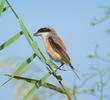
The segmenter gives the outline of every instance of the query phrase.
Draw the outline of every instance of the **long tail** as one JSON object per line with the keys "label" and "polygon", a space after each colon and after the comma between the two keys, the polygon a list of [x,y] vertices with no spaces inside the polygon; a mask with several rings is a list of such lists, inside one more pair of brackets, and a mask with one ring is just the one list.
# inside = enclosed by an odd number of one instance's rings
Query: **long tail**
{"label": "long tail", "polygon": [[70,67],[75,75],[76,75],[79,80],[80,80],[80,79],[79,75],[75,72],[75,68],[72,66],[70,66]]}

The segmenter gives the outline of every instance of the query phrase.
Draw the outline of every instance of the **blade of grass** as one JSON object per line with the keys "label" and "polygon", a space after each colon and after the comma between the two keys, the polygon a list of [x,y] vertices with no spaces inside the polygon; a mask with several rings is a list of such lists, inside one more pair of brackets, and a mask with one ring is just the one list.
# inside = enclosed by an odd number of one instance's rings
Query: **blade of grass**
{"label": "blade of grass", "polygon": [[4,12],[10,8],[8,7],[4,7],[6,8],[3,8],[2,12]]}
{"label": "blade of grass", "polygon": [[28,98],[39,88],[35,85],[26,95],[23,99],[24,100],[28,100]]}
{"label": "blade of grass", "polygon": [[[23,100],[27,100],[34,92],[42,86],[43,86],[45,82],[49,77],[49,76],[53,74],[57,79],[57,77],[55,75],[57,74],[53,73],[57,71],[58,68],[59,70],[59,66],[55,71],[53,69],[51,73],[51,71],[48,72],[50,73],[48,73],[42,78],[40,78],[42,79],[37,82],[39,83],[35,83],[35,85],[28,93],[24,98]],[[69,100],[71,100],[71,99],[68,94],[64,87],[63,87],[65,94],[68,96]],[[61,82],[59,83],[62,84],[61,87],[63,85],[60,80],[56,79]],[[61,64],[61,66],[62,66],[62,65]]]}
{"label": "blade of grass", "polygon": [[15,74],[11,74],[13,75],[5,82],[0,86],[1,87],[11,80],[12,78],[25,68],[28,64],[32,62],[32,61],[36,56],[35,52],[33,55],[28,58],[25,62],[20,65],[18,69],[13,73]]}
{"label": "blade of grass", "polygon": [[24,34],[26,38],[30,45],[31,43],[31,41],[29,35],[28,36],[29,33],[25,26],[24,25],[21,19],[18,19],[19,23]]}
{"label": "blade of grass", "polygon": [[[54,90],[55,91],[65,94],[65,91],[59,87],[49,83],[44,82],[44,84],[42,84],[42,88],[43,87]],[[27,78],[18,76],[14,76],[13,78],[16,78],[14,79],[25,81],[33,84],[38,83],[39,80]],[[0,76],[5,76],[12,77],[12,75],[4,74],[0,74]]]}
{"label": "blade of grass", "polygon": [[4,7],[5,1],[5,0],[2,0],[0,4],[0,17],[1,15]]}
{"label": "blade of grass", "polygon": [[42,79],[37,82],[39,83],[35,83],[35,85],[27,94],[23,99],[24,100],[28,100],[29,97],[38,89],[42,86],[43,86],[43,85],[47,79],[48,79],[51,74],[52,73],[48,73],[42,78],[40,78]]}
{"label": "blade of grass", "polygon": [[5,0],[9,6],[10,8],[13,12],[17,19],[19,19],[18,15],[16,13],[8,1],[9,0]]}
{"label": "blade of grass", "polygon": [[27,40],[31,46],[33,50],[34,50],[36,54],[40,59],[42,61],[44,61],[44,59],[40,53],[39,51],[38,44],[37,45],[36,41],[34,41],[32,37],[30,37],[28,30],[27,30],[22,21],[22,20],[19,19],[19,23],[24,34]]}
{"label": "blade of grass", "polygon": [[42,62],[46,60],[45,59],[41,54],[39,50],[37,42],[34,40],[33,39],[31,46],[39,58]]}
{"label": "blade of grass", "polygon": [[1,45],[0,46],[0,50],[2,50],[13,43],[14,42],[24,33],[22,32],[17,33],[15,36],[12,37],[4,43]]}

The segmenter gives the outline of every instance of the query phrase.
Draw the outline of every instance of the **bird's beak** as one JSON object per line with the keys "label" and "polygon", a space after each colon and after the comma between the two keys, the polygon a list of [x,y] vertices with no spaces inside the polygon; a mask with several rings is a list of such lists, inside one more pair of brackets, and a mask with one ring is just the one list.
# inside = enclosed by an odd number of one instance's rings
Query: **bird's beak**
{"label": "bird's beak", "polygon": [[41,36],[40,33],[37,32],[32,35],[34,36]]}

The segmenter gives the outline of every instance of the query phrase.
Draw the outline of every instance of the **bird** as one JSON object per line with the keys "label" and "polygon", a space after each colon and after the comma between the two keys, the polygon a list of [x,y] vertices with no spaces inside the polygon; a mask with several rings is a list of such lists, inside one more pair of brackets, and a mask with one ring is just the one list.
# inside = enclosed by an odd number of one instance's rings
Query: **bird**
{"label": "bird", "polygon": [[80,81],[80,78],[76,72],[75,73],[75,68],[73,67],[71,63],[70,58],[67,53],[66,50],[66,48],[63,42],[57,34],[55,30],[51,27],[50,26],[47,26],[43,27],[37,30],[38,31],[34,33],[33,36],[41,36],[43,38],[45,46],[47,52],[51,59],[52,58],[54,61],[59,62],[62,64],[65,64],[69,66],[78,78]]}

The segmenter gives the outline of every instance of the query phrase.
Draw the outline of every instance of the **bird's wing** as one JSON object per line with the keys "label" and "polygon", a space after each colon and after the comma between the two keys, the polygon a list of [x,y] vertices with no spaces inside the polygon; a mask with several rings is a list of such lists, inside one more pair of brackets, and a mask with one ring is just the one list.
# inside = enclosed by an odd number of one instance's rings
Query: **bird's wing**
{"label": "bird's wing", "polygon": [[52,37],[53,41],[59,45],[65,52],[66,50],[66,48],[62,40],[56,35],[52,35]]}
{"label": "bird's wing", "polygon": [[[56,40],[53,36],[49,36],[51,37],[48,37],[48,40],[54,51],[58,53],[62,58],[62,59],[64,62],[62,63],[68,64],[72,70],[78,78],[80,81],[80,78],[76,72],[75,72],[74,68],[71,64],[70,59],[67,53],[66,54],[66,50],[64,50],[64,47],[63,49],[61,45],[63,42],[59,39],[58,38],[58,42],[56,37]],[[63,45],[64,45],[65,44],[63,44]]]}
{"label": "bird's wing", "polygon": [[[55,52],[59,54],[64,62],[65,63],[69,65],[71,65],[69,56],[68,55],[66,52],[65,47],[62,41],[57,37],[56,38],[52,36],[51,35],[48,39],[49,42]],[[57,40],[58,40],[58,41],[57,42]]]}

